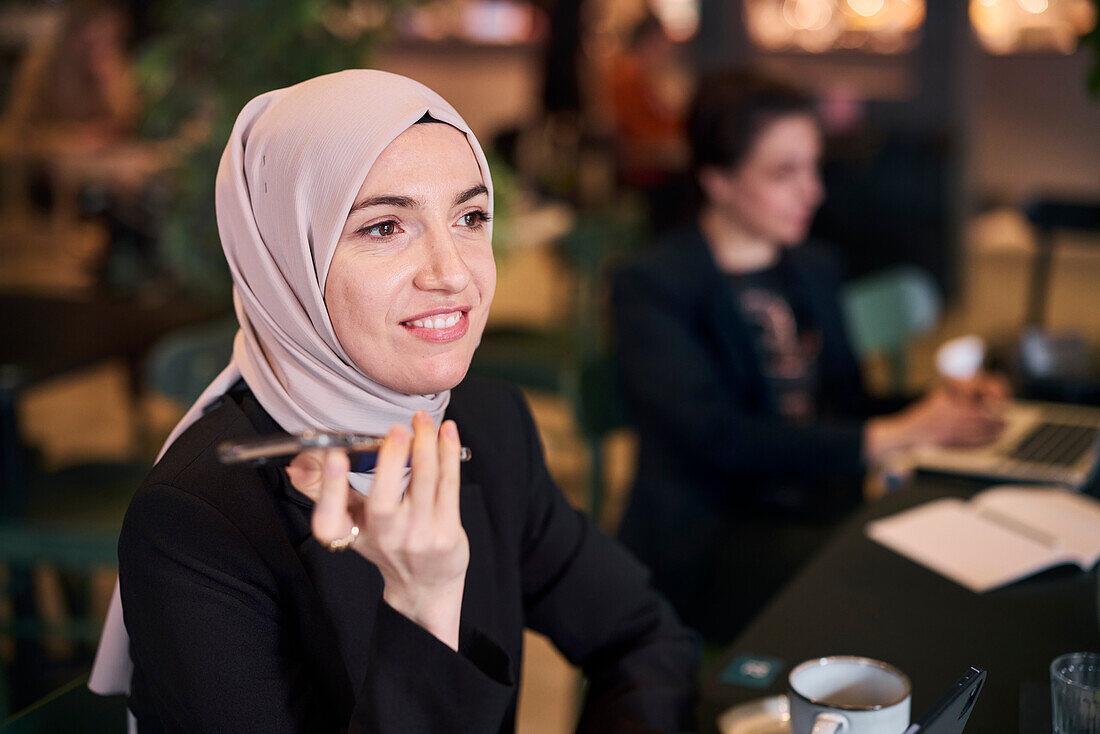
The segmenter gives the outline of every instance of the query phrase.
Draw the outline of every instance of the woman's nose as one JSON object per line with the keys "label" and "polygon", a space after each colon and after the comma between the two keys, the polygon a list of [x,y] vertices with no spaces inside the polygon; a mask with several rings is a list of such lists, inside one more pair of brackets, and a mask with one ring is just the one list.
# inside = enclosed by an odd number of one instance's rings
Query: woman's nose
{"label": "woman's nose", "polygon": [[439,233],[431,232],[425,239],[425,253],[424,260],[415,278],[415,285],[422,290],[459,293],[469,285],[472,275],[463,258],[457,244],[449,233]]}

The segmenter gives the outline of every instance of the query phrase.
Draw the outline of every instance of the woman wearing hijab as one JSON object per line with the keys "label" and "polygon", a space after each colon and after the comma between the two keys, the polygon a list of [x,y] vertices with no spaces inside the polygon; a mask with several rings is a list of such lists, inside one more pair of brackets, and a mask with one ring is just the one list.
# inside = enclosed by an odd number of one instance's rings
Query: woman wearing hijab
{"label": "woman wearing hijab", "polygon": [[[464,375],[484,327],[496,280],[491,247],[492,186],[483,151],[465,123],[443,99],[414,81],[382,72],[353,69],[259,96],[242,110],[220,164],[216,193],[219,230],[234,281],[238,333],[231,362],[186,415],[128,510],[119,544],[121,609],[113,608],[90,685],[99,692],[130,688],[129,706],[140,732],[512,732],[524,626],[545,633],[590,679],[581,730],[675,731],[690,728],[696,645],[648,583],[642,568],[565,502],[546,472],[537,434],[519,393]],[[373,472],[361,472],[339,451],[298,455],[288,467],[222,465],[215,456],[220,443],[308,429],[387,435]],[[472,460],[459,464],[462,445],[472,450]]]}

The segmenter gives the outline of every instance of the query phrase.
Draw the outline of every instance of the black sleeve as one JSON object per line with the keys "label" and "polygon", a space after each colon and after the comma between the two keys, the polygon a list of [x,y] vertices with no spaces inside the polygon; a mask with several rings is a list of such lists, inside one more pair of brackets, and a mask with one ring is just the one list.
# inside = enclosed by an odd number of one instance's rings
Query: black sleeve
{"label": "black sleeve", "polygon": [[390,732],[400,734],[411,732],[467,734],[473,732],[495,733],[499,730],[513,698],[516,683],[512,679],[507,654],[480,632],[463,624],[460,628],[459,652],[455,652],[433,635],[382,601],[376,623],[371,660],[352,718],[350,732]]}
{"label": "black sleeve", "polygon": [[572,663],[581,667],[589,681],[588,696],[577,731],[606,733],[695,731],[696,676],[700,646],[696,635],[680,624],[668,603],[648,584],[648,572],[623,549],[568,504],[546,471],[541,445],[526,406],[521,404],[527,440],[527,505],[521,559],[526,626],[547,636]]}
{"label": "black sleeve", "polygon": [[365,680],[352,683],[355,700],[350,727],[331,690],[317,690],[326,683],[305,665],[299,623],[282,609],[277,581],[253,543],[223,513],[200,498],[173,486],[153,485],[141,489],[128,512],[119,547],[119,571],[125,621],[131,638],[131,652],[164,732],[456,732],[496,731],[514,693],[503,652],[472,630],[461,630],[459,654],[381,601],[370,640],[371,652]]}
{"label": "black sleeve", "polygon": [[720,367],[715,355],[718,345],[704,343],[690,300],[644,270],[633,268],[615,277],[612,292],[616,342],[624,387],[634,415],[644,429],[673,443],[677,453],[705,472],[726,478],[731,489],[743,485],[746,477],[797,481],[859,476],[863,470],[863,420],[822,422],[806,427],[795,426],[778,417],[750,414],[745,408],[742,392],[747,388]]}

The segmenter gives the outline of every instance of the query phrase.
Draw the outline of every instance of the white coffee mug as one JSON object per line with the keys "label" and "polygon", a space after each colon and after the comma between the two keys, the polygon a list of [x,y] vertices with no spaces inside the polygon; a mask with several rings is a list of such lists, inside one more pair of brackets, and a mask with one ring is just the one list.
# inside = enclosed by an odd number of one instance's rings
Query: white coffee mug
{"label": "white coffee mug", "polygon": [[831,656],[808,661],[796,666],[791,672],[788,679],[791,734],[900,734],[908,727],[910,718],[911,683],[904,673],[889,664],[868,658],[851,656]]}

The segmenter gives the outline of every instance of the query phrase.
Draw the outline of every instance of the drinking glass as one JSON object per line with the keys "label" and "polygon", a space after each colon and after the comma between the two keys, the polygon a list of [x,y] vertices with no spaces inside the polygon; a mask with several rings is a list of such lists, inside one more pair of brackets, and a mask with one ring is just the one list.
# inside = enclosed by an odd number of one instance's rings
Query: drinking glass
{"label": "drinking glass", "polygon": [[1083,652],[1065,654],[1053,660],[1050,667],[1052,706],[1052,722],[1054,734],[1100,734],[1100,654]]}

